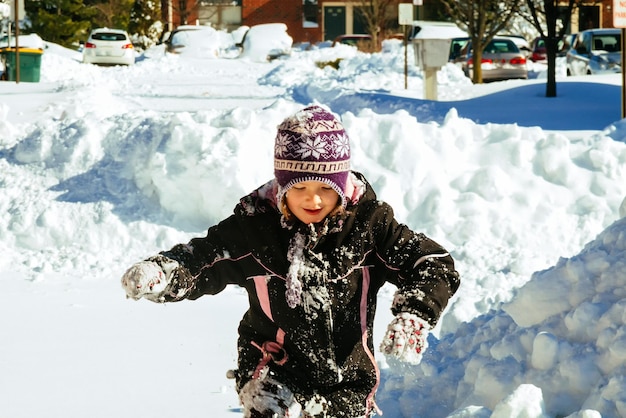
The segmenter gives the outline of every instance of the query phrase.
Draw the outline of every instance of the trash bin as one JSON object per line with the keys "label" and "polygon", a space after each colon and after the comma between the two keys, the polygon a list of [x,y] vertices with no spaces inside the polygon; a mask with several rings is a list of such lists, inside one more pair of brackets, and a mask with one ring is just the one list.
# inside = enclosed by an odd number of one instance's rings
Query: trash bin
{"label": "trash bin", "polygon": [[[19,81],[30,82],[39,82],[40,80],[41,59],[43,52],[41,49],[27,48],[19,48],[19,73],[20,77]],[[0,57],[4,64],[4,73],[3,78],[9,81],[17,81],[16,67],[17,68],[16,48],[4,48],[0,50]]]}

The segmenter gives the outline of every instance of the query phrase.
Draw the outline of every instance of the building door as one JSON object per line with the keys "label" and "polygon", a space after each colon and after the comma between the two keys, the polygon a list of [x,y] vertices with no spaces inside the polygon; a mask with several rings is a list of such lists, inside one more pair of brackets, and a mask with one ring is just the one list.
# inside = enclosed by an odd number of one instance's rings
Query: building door
{"label": "building door", "polygon": [[357,7],[355,6],[353,16],[353,33],[358,34],[367,34],[368,32],[367,28],[367,24],[362,11]]}
{"label": "building door", "polygon": [[346,6],[324,6],[324,40],[331,41],[338,36],[346,33]]}

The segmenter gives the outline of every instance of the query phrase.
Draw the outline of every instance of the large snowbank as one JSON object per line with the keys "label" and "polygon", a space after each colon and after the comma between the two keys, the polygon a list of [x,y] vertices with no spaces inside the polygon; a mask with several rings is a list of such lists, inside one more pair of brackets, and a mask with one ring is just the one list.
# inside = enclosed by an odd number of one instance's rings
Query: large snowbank
{"label": "large snowbank", "polygon": [[[42,83],[0,83],[0,252],[0,283],[3,287],[0,358],[0,409],[13,418],[40,416],[200,416],[229,417],[240,413],[231,383],[223,373],[234,366],[236,322],[245,309],[246,298],[239,289],[230,289],[218,296],[166,307],[124,300],[118,278],[130,263],[199,234],[229,213],[239,197],[271,177],[271,154],[276,124],[310,102],[329,103],[341,116],[352,139],[354,167],[370,178],[380,197],[393,205],[398,218],[449,247],[464,281],[431,341],[431,348],[421,365],[409,368],[378,359],[384,370],[379,402],[387,417],[619,417],[625,415],[623,281],[626,179],[626,130],[613,103],[619,103],[619,76],[559,80],[562,97],[547,104],[540,92],[541,79],[473,86],[452,66],[439,72],[439,91],[446,102],[422,101],[421,72],[411,68],[408,91],[403,90],[402,48],[390,42],[382,54],[360,54],[351,49],[312,48],[271,63],[164,55],[162,50],[149,51],[131,68],[103,68],[80,64],[76,53],[48,44],[42,60]],[[393,289],[385,288],[380,298],[376,332],[381,333],[391,316],[387,310]],[[314,63],[342,55],[341,69],[319,68]],[[521,123],[493,123],[505,113]]]}

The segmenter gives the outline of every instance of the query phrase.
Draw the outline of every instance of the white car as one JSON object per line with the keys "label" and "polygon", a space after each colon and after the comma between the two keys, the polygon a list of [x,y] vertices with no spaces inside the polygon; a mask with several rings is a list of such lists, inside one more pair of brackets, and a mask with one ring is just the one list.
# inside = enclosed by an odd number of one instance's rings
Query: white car
{"label": "white car", "polygon": [[165,52],[175,54],[188,54],[186,55],[202,58],[212,58],[219,57],[225,54],[230,47],[234,48],[234,42],[231,35],[224,31],[220,31],[216,30],[210,26],[200,25],[181,25],[171,32],[164,42],[165,46]]}
{"label": "white car", "polygon": [[241,43],[237,45],[242,49],[240,57],[244,57],[254,61],[269,61],[284,56],[290,55],[293,42],[292,36],[288,35],[286,24],[281,23],[270,23],[266,24],[261,24],[253,26],[246,32]]}
{"label": "white car", "polygon": [[621,73],[621,46],[622,42],[621,35],[621,29],[617,28],[600,28],[585,30],[576,35],[573,45],[568,51],[566,57],[567,75],[589,75],[602,74]]}
{"label": "white car", "polygon": [[83,63],[110,65],[133,65],[135,62],[135,51],[133,45],[127,32],[119,29],[99,28],[91,32],[87,41],[83,47]]}

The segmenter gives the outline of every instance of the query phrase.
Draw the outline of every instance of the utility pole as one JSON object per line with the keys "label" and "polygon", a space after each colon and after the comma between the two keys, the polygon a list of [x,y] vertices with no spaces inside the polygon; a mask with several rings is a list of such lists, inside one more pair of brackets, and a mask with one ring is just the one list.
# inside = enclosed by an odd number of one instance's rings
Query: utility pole
{"label": "utility pole", "polygon": [[621,117],[622,119],[626,118],[626,74],[624,68],[626,64],[625,52],[626,40],[626,1],[622,0],[613,0],[613,27],[621,29],[621,72],[622,78],[621,109]]}
{"label": "utility pole", "polygon": [[20,80],[20,67],[19,44],[19,0],[14,0],[14,13],[15,19],[14,23],[15,29],[15,63],[16,69],[15,67],[16,85]]}

